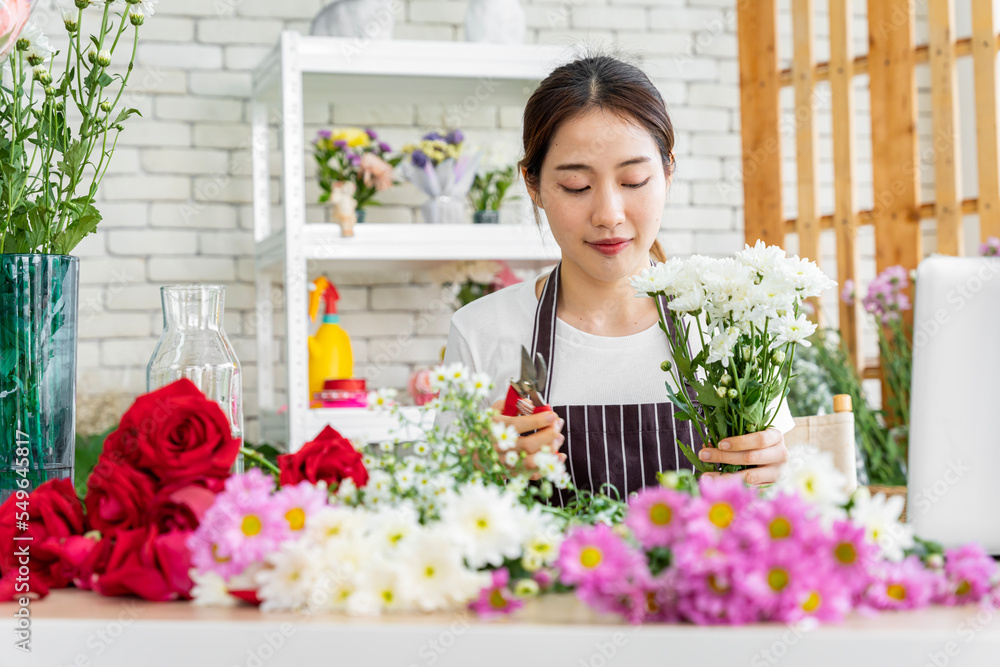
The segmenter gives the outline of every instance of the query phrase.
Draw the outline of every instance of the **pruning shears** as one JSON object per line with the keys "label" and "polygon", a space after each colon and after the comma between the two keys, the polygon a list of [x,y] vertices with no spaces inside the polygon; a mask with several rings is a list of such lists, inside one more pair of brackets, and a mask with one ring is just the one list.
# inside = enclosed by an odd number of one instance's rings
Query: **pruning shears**
{"label": "pruning shears", "polygon": [[536,352],[534,360],[525,347],[521,345],[521,370],[519,378],[511,381],[502,413],[505,416],[513,416],[533,414],[552,410],[551,406],[545,403],[543,396],[547,374],[547,366],[541,354]]}

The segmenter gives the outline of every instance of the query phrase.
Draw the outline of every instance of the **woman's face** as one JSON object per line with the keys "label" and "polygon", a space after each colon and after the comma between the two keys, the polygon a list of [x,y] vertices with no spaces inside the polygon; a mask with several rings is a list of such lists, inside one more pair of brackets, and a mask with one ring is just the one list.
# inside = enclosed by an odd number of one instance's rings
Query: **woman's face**
{"label": "woman's face", "polygon": [[565,121],[556,132],[542,165],[537,191],[529,191],[532,197],[544,211],[555,239],[561,247],[564,263],[573,263],[595,280],[613,282],[635,274],[648,265],[650,248],[656,237],[665,203],[668,183],[659,150],[650,133],[638,125],[606,112],[595,110]]}

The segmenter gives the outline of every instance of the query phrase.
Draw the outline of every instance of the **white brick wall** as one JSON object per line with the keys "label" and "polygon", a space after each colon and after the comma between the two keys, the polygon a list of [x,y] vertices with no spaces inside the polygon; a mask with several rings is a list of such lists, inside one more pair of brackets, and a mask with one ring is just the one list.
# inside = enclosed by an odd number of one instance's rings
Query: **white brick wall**
{"label": "white brick wall", "polygon": [[[144,115],[129,122],[101,191],[104,220],[97,235],[82,245],[80,394],[118,391],[135,394],[144,390],[146,363],[162,327],[158,286],[175,282],[220,282],[227,285],[227,328],[246,372],[247,436],[256,437],[256,366],[250,184],[246,149],[249,133],[245,100],[250,88],[250,73],[284,29],[306,30],[323,0],[166,0],[148,20],[129,94]],[[580,41],[614,47],[639,56],[664,95],[674,119],[679,160],[661,235],[669,253],[730,252],[742,243],[742,189],[722,188],[718,183],[740,159],[736,37],[731,0],[522,0],[527,12],[530,42],[567,45]],[[401,273],[340,279],[342,322],[354,340],[359,375],[377,367],[379,384],[402,385],[413,366],[436,362],[447,333],[449,311],[430,308],[441,292],[421,274]],[[334,124],[372,124],[396,147],[441,121],[446,108],[358,101],[306,108],[309,131]],[[463,39],[465,0],[403,0],[404,10],[397,18],[395,37],[403,39]],[[462,121],[476,141],[501,135],[518,146],[521,108],[481,107]],[[405,186],[382,197],[387,206],[369,211],[372,221],[409,220],[420,195]],[[314,183],[308,183],[307,198],[319,192]],[[46,31],[55,36],[62,34],[61,24]],[[274,329],[284,332],[283,318],[278,316]]]}

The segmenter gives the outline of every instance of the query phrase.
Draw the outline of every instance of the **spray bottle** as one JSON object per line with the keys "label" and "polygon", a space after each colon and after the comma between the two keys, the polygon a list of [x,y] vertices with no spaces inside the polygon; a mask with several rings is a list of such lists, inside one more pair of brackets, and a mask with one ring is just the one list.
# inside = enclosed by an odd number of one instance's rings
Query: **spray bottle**
{"label": "spray bottle", "polygon": [[324,388],[324,382],[329,379],[348,379],[353,377],[353,355],[349,336],[338,324],[337,304],[339,294],[334,286],[324,275],[313,281],[309,312],[311,321],[315,321],[321,300],[325,302],[325,311],[321,325],[315,335],[308,338],[309,362],[309,382],[310,400]]}

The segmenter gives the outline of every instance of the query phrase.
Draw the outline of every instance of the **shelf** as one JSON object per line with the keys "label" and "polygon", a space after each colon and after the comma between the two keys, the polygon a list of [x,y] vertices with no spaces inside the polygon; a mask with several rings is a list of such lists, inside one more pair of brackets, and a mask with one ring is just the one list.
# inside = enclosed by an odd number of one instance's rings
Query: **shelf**
{"label": "shelf", "polygon": [[[538,268],[559,261],[560,249],[547,229],[541,231],[533,225],[414,224],[366,223],[355,226],[353,237],[343,238],[339,226],[332,224],[304,224],[301,240],[297,242],[307,260],[328,260],[336,263],[335,269],[342,271],[384,270],[387,262],[395,269],[424,268],[437,263],[460,260],[503,260],[518,268]],[[256,245],[256,261],[259,269],[271,266],[280,266],[285,258],[285,234],[280,230]]]}
{"label": "shelf", "polygon": [[[429,429],[433,424],[434,416],[432,410],[425,413],[425,418],[420,423],[420,428],[408,427],[400,430],[400,425],[389,413],[377,412],[363,408],[318,408],[307,410],[305,414],[304,433],[305,441],[313,439],[325,426],[330,425],[345,437],[353,441],[367,443],[375,443],[396,438],[411,440],[420,438],[423,434],[421,429]],[[278,415],[272,411],[262,412],[260,419],[261,441],[272,444],[287,444],[287,412]],[[402,407],[404,419],[417,423],[421,418],[422,411],[415,407]],[[300,448],[301,444],[290,446],[292,452]]]}
{"label": "shelf", "polygon": [[286,31],[277,46],[254,72],[253,97],[261,101],[278,102],[281,85],[282,52],[303,75],[303,94],[306,100],[318,98],[328,99],[332,91],[339,96],[363,98],[367,102],[409,100],[413,102],[437,102],[456,97],[456,91],[463,93],[454,100],[458,103],[467,96],[476,102],[488,97],[490,104],[523,104],[540,80],[557,65],[573,59],[569,47],[525,44],[516,45],[420,40],[370,40],[360,45],[356,39],[308,36]]}

